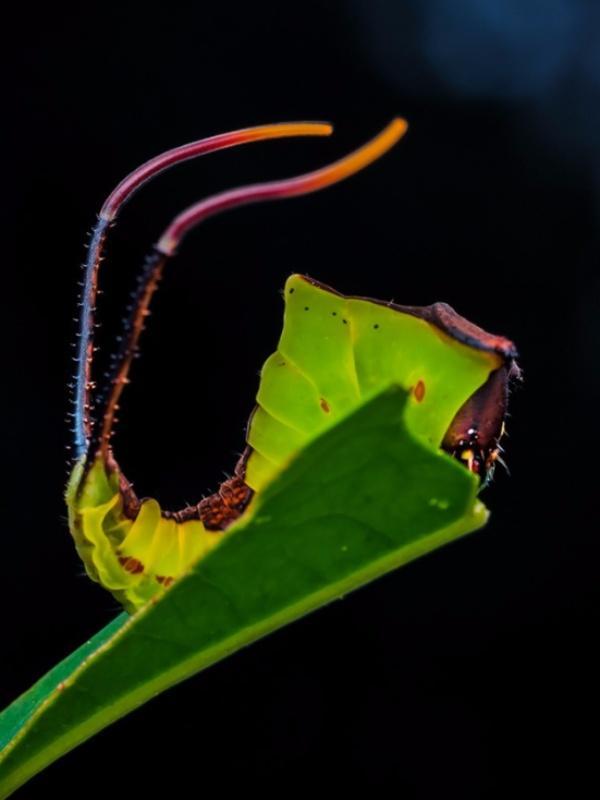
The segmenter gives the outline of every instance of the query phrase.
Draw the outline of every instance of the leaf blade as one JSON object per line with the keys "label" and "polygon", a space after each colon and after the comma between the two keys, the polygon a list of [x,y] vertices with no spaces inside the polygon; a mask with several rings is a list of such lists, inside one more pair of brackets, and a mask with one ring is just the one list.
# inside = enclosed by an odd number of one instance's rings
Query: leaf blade
{"label": "leaf blade", "polygon": [[447,455],[428,449],[411,435],[404,424],[405,391],[395,387],[375,398],[308,446],[263,494],[249,518],[244,518],[226,534],[223,541],[157,603],[151,603],[131,618],[121,615],[93,639],[62,662],[0,716],[0,797],[5,797],[41,769],[85,739],[158,693],[266,634],[390,570],[481,526],[486,520],[485,508],[476,500],[477,480]]}

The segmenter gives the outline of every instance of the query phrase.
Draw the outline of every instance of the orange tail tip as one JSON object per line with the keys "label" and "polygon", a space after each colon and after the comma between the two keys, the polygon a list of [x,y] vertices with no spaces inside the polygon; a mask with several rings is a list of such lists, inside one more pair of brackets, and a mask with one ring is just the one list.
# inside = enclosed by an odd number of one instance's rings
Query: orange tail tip
{"label": "orange tail tip", "polygon": [[196,203],[177,216],[165,231],[157,245],[157,250],[166,255],[172,255],[186,234],[203,220],[220,212],[251,203],[288,198],[318,191],[343,180],[360,171],[381,157],[397,143],[407,131],[408,125],[404,119],[396,118],[372,140],[354,152],[332,164],[310,173],[278,181],[251,185],[223,192]]}
{"label": "orange tail tip", "polygon": [[104,203],[99,215],[102,220],[113,221],[121,207],[142,185],[171,166],[209,153],[247,143],[286,137],[307,136],[329,136],[333,130],[332,124],[323,122],[292,122],[265,125],[242,129],[201,139],[164,152],[142,164],[124,178],[114,189]]}

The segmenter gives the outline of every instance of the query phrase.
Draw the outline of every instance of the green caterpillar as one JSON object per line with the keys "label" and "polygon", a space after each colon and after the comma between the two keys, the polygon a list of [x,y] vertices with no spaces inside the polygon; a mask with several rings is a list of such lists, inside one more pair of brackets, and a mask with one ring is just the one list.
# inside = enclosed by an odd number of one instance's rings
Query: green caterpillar
{"label": "green caterpillar", "polygon": [[226,146],[278,136],[328,134],[329,126],[313,122],[249,129],[184,146],[148,162],[123,181],[105,203],[91,241],[86,270],[75,403],[75,463],[67,490],[70,529],[90,577],[107,587],[131,612],[159,594],[221,540],[223,531],[250,508],[262,491],[306,444],[390,385],[402,385],[410,394],[406,420],[413,433],[434,448],[442,448],[486,481],[499,457],[509,383],[518,373],[515,348],[509,340],[487,334],[442,304],[419,308],[345,296],[305,276],[293,275],[286,282],[284,326],[278,347],[262,368],[256,406],[247,427],[247,446],[233,473],[212,496],[177,512],[164,511],[155,499],[138,499],[118,465],[110,444],[115,410],[137,346],[150,301],[165,264],[189,229],[216,212],[249,202],[282,198],[317,190],[359,170],[391,148],[407,129],[404,120],[394,120],[379,136],[354,153],[331,166],[297,178],[233,190],[197,204],[180,215],[164,233],[146,265],[106,397],[99,402],[97,422],[92,418],[92,336],[97,274],[107,230],[122,205],[143,182],[171,164]]}

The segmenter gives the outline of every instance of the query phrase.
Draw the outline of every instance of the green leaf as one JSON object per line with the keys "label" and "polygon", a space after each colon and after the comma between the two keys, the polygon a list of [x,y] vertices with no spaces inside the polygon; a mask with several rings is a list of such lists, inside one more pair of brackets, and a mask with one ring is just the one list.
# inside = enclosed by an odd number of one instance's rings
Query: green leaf
{"label": "green leaf", "polygon": [[50,672],[0,715],[0,799],[5,797],[54,760],[151,697],[266,634],[365,583],[484,524],[488,513],[476,497],[478,480],[453,459],[413,438],[404,424],[406,392],[396,386],[379,395],[310,444],[262,494],[250,517],[244,517],[224,535],[223,541],[160,599],[130,617],[122,615]]}

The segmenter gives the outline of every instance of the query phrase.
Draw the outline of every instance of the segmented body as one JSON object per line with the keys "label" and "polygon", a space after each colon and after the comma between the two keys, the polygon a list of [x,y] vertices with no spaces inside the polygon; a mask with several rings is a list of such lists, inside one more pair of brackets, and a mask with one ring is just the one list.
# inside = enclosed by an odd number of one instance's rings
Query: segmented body
{"label": "segmented body", "polygon": [[284,327],[277,350],[262,367],[256,407],[247,428],[247,449],[237,465],[234,476],[223,483],[216,493],[194,505],[175,512],[163,510],[155,499],[138,499],[116,463],[95,462],[82,486],[75,476],[71,523],[80,553],[91,574],[131,609],[161,592],[219,542],[223,532],[251,505],[253,496],[263,490],[304,446],[391,384],[400,385],[411,393],[406,420],[413,433],[437,449],[452,436],[453,426],[460,428],[476,397],[479,418],[486,421],[490,445],[499,438],[503,417],[481,403],[482,389],[513,361],[514,348],[510,342],[480,333],[476,346],[461,341],[460,329],[467,322],[449,309],[453,324],[445,329],[430,321],[432,307],[418,309],[345,296],[300,275],[292,275],[286,283]]}

